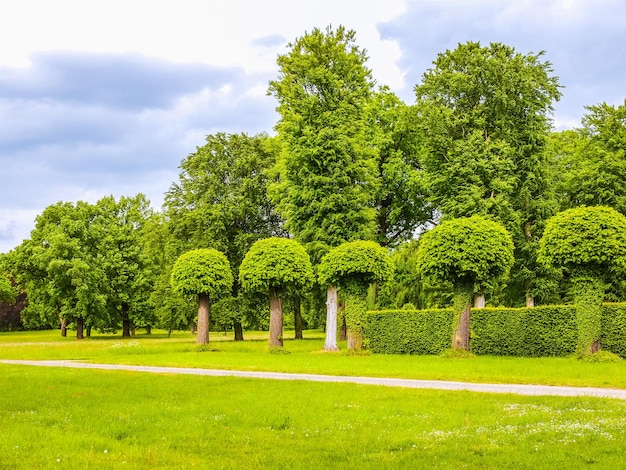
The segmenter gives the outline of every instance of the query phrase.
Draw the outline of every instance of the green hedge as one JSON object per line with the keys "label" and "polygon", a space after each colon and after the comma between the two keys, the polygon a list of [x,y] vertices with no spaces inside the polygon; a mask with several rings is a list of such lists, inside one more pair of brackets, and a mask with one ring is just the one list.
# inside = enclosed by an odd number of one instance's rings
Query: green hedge
{"label": "green hedge", "polygon": [[412,354],[437,354],[450,347],[452,332],[452,309],[430,309],[428,310],[389,310],[368,312],[365,329],[366,347],[374,353]]}
{"label": "green hedge", "polygon": [[[496,308],[472,309],[470,350],[476,354],[487,355],[536,357],[553,356],[566,356],[575,353],[577,341],[577,332],[574,306],[569,305],[554,305],[529,308]],[[427,310],[389,310],[368,312],[365,330],[367,347],[374,353],[417,354],[436,354],[450,347],[452,334],[452,309],[431,309]],[[626,358],[626,304],[604,304],[602,324],[602,348]]]}
{"label": "green hedge", "polygon": [[602,348],[626,358],[626,304],[621,303],[619,304],[605,304],[603,311],[601,337]]}

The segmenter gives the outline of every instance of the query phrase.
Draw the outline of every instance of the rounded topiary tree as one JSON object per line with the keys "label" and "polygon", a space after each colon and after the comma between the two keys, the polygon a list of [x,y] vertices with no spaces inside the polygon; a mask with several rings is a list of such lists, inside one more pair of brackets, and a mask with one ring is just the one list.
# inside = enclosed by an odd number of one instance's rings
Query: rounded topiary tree
{"label": "rounded topiary tree", "polygon": [[362,345],[366,306],[367,290],[371,284],[385,282],[392,277],[394,269],[393,262],[385,249],[373,241],[354,241],[344,243],[334,248],[323,257],[318,268],[319,283],[328,286],[329,292],[327,307],[327,313],[325,350],[338,350],[336,338],[337,318],[337,306],[336,297],[337,287],[344,289],[346,324],[348,331],[348,349],[360,349]]}
{"label": "rounded topiary tree", "polygon": [[601,312],[606,283],[619,278],[626,273],[626,217],[610,207],[595,206],[573,208],[557,214],[548,221],[539,245],[538,260],[548,267],[562,269],[572,282],[574,300],[576,307],[578,334],[577,352],[581,356],[600,350]]}
{"label": "rounded topiary tree", "polygon": [[471,302],[474,294],[481,291],[490,285],[507,277],[514,260],[512,239],[504,227],[500,224],[480,216],[473,216],[468,218],[453,219],[445,222],[426,233],[421,237],[417,255],[418,270],[426,280],[432,283],[451,282],[454,290],[453,306],[454,310],[452,348],[469,350]]}
{"label": "rounded topiary tree", "polygon": [[230,294],[234,280],[228,260],[224,254],[214,249],[196,249],[182,254],[174,264],[171,275],[171,285],[175,291],[185,294],[198,296],[198,319],[197,344],[207,344],[209,341],[210,301]]}
{"label": "rounded topiary tree", "polygon": [[270,330],[269,343],[270,347],[283,347],[283,325],[282,298],[285,293],[309,288],[313,281],[313,272],[309,256],[303,246],[293,239],[272,237],[255,242],[245,256],[240,266],[239,273],[240,284],[243,290],[269,294],[270,314]]}

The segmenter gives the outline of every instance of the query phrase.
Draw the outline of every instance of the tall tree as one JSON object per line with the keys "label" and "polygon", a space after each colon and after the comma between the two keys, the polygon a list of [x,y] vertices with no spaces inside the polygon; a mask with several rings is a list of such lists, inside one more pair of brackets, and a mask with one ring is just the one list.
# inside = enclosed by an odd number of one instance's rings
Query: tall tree
{"label": "tall tree", "polygon": [[[267,196],[268,169],[274,165],[277,149],[276,144],[266,135],[250,136],[243,134],[218,134],[206,136],[206,144],[182,161],[179,181],[171,186],[165,197],[164,210],[168,225],[177,243],[178,253],[191,248],[212,248],[223,252],[227,256],[235,279],[232,295],[236,297],[239,292],[238,271],[245,254],[255,241],[272,236],[280,236],[285,234],[281,220]],[[234,316],[235,339],[244,339],[240,321]]]}
{"label": "tall tree", "polygon": [[418,120],[422,129],[425,147],[424,163],[432,202],[444,218],[462,217],[480,214],[494,216],[507,227],[513,237],[516,248],[516,265],[513,282],[521,282],[531,304],[537,277],[536,249],[544,222],[556,211],[549,182],[544,145],[551,126],[552,103],[560,98],[559,84],[548,61],[541,60],[544,53],[521,55],[511,47],[498,43],[482,46],[476,42],[468,42],[439,55],[416,88]]}
{"label": "tall tree", "polygon": [[95,205],[95,216],[89,226],[94,238],[94,259],[104,272],[106,277],[106,289],[103,293],[107,295],[107,305],[111,312],[111,317],[121,321],[123,337],[129,337],[133,326],[144,326],[151,327],[156,321],[153,311],[148,308],[148,300],[155,281],[156,273],[143,243],[142,232],[147,221],[152,215],[148,200],[142,193],[132,197],[121,197],[118,201],[112,196],[101,198]]}
{"label": "tall tree", "polygon": [[367,141],[368,129],[366,109],[372,94],[373,84],[370,71],[365,65],[368,56],[355,45],[355,32],[340,27],[335,30],[329,27],[325,32],[317,28],[289,44],[289,52],[278,57],[279,74],[277,79],[270,82],[269,91],[278,101],[279,120],[276,127],[283,148],[278,166],[279,181],[272,191],[279,210],[286,220],[286,228],[306,247],[315,263],[331,248],[349,240],[373,238],[375,233],[374,191],[376,184],[375,153]]}

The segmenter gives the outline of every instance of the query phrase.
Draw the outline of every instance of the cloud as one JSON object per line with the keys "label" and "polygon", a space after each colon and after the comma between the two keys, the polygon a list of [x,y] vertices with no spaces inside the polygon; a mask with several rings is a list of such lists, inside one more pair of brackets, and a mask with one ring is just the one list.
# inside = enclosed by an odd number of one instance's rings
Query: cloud
{"label": "cloud", "polygon": [[484,44],[499,42],[512,46],[520,53],[547,51],[544,58],[552,63],[554,72],[564,87],[562,100],[555,105],[555,125],[560,128],[579,124],[585,106],[604,101],[618,105],[624,100],[623,77],[626,73],[626,50],[615,45],[626,43],[626,29],[622,26],[626,14],[626,3],[615,0],[601,0],[590,2],[583,0],[565,0],[546,2],[542,0],[532,0],[504,2],[500,0],[475,0],[457,1],[411,0],[403,15],[380,26],[382,37],[396,41],[403,52],[399,65],[405,75],[406,86],[396,91],[408,102],[414,102],[413,86],[421,81],[423,73],[431,66],[437,55],[468,41],[479,41]]}

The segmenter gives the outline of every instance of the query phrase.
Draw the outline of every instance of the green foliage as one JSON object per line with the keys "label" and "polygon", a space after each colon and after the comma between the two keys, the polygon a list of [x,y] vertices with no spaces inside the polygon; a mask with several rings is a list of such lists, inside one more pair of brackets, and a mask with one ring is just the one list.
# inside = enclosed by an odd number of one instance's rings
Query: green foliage
{"label": "green foliage", "polygon": [[371,283],[382,283],[392,278],[394,269],[393,261],[388,254],[387,250],[376,243],[371,241],[358,240],[344,243],[334,248],[323,257],[318,269],[319,282],[323,285],[332,285],[364,291]]}
{"label": "green foliage", "polygon": [[263,293],[268,293],[272,290],[282,293],[290,291],[300,291],[308,289],[313,281],[313,272],[309,256],[301,244],[292,239],[272,237],[255,242],[243,259],[239,273],[239,282],[244,290]]}
{"label": "green foliage", "polygon": [[206,294],[212,299],[227,296],[232,288],[233,278],[228,261],[223,253],[213,249],[204,248],[188,251],[179,257],[173,267],[171,277],[171,283],[174,290],[184,294],[193,295]]}
{"label": "green foliage", "polygon": [[11,303],[15,301],[15,293],[11,282],[9,278],[0,271],[0,302]]}
{"label": "green foliage", "polygon": [[497,43],[484,46],[476,42],[468,42],[438,55],[431,68],[424,75],[422,82],[415,87],[417,116],[425,148],[422,161],[433,207],[446,219],[476,215],[488,215],[504,225],[513,238],[515,246],[515,268],[511,273],[516,295],[523,299],[526,294],[540,293],[546,275],[537,268],[535,258],[536,245],[541,235],[544,222],[556,209],[551,170],[544,148],[550,129],[550,116],[553,101],[560,98],[558,79],[552,75],[552,64],[542,60],[543,53],[518,54],[512,47]]}
{"label": "green foliage", "polygon": [[353,239],[372,239],[375,231],[375,212],[372,206],[376,184],[374,150],[368,142],[367,135],[369,131],[365,110],[372,93],[373,83],[370,70],[365,67],[366,54],[355,45],[355,33],[339,26],[335,31],[328,27],[325,32],[316,28],[289,45],[289,52],[278,57],[279,77],[270,83],[269,91],[278,101],[277,111],[281,115],[276,127],[283,148],[277,167],[278,180],[272,189],[272,197],[286,221],[287,229],[306,247],[315,263],[332,247]]}
{"label": "green foliage", "polygon": [[626,359],[626,305],[622,303],[620,304],[610,303],[603,305],[603,311],[601,327],[601,343],[604,350],[610,351]]}
{"label": "green foliage", "polygon": [[447,349],[441,352],[438,356],[448,359],[472,359],[476,357],[476,355],[468,350],[457,348],[450,348],[452,349]]}
{"label": "green foliage", "polygon": [[[578,337],[578,325],[575,305],[551,305],[531,308],[485,308],[472,310],[470,352],[480,355],[534,357],[570,356],[577,351]],[[453,314],[453,309],[368,311],[365,332],[368,348],[375,353],[416,354],[438,354],[448,348]],[[602,309],[602,325],[601,340],[604,350],[626,358],[626,304],[603,304]]]}
{"label": "green foliage", "polygon": [[623,183],[626,179],[626,101],[621,105],[616,107],[604,103],[587,107],[587,112],[583,118],[582,128],[561,133],[559,167],[563,174],[559,187],[563,209],[584,205],[599,205],[612,207],[626,216],[626,187]]}
{"label": "green foliage", "polygon": [[168,228],[181,247],[190,248],[212,248],[223,252],[229,261],[235,280],[233,295],[237,295],[238,283],[236,278],[241,261],[252,244],[259,239],[284,234],[281,221],[267,197],[268,169],[273,166],[278,152],[275,142],[266,135],[250,136],[243,134],[232,134],[218,133],[206,136],[206,143],[181,162],[179,180],[173,184],[166,194],[164,208],[168,221]]}
{"label": "green foliage", "polygon": [[479,216],[467,217],[444,222],[423,235],[417,253],[417,261],[420,274],[430,282],[435,284],[447,281],[451,282],[455,288],[469,288],[475,291],[505,279],[513,263],[513,244],[510,236],[502,225]]}
{"label": "green foliage", "polygon": [[615,277],[623,275],[626,271],[626,218],[614,209],[600,206],[594,207],[580,207],[566,210],[556,215],[549,220],[540,243],[538,255],[539,261],[549,267],[563,268],[573,277],[592,274],[608,281]]}
{"label": "green foliage", "polygon": [[420,163],[420,136],[413,114],[413,109],[405,104],[387,87],[381,87],[373,95],[367,106],[366,113],[371,135],[368,139],[375,150],[378,184],[374,204],[376,210],[377,236],[376,240],[383,246],[395,246],[411,238],[418,227],[429,221],[433,216],[427,198],[425,183]]}
{"label": "green foliage", "polygon": [[452,335],[452,320],[453,314],[451,309],[434,309],[430,310],[394,310],[372,311],[368,312],[366,317],[365,334],[368,349],[374,353],[397,354],[438,354],[450,347],[450,339]]}

